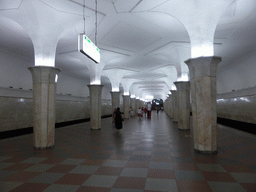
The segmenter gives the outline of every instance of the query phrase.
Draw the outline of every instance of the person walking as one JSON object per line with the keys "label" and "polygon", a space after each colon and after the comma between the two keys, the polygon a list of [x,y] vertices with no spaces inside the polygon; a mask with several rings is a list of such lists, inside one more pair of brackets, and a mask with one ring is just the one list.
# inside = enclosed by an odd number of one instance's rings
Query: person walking
{"label": "person walking", "polygon": [[138,114],[139,120],[141,120],[142,115],[142,111],[140,107],[137,112]]}
{"label": "person walking", "polygon": [[114,111],[115,126],[117,130],[117,133],[119,133],[119,130],[123,128],[122,127],[123,122],[122,124],[123,119],[122,116],[122,112],[121,112],[119,107],[118,106],[115,112]]}

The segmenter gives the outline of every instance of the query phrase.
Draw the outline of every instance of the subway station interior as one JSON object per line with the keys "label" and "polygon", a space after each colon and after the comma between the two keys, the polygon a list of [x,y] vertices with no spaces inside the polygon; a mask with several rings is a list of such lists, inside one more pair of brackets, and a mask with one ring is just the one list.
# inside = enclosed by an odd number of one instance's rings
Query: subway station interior
{"label": "subway station interior", "polygon": [[[0,0],[0,191],[7,192],[80,192],[84,191],[117,192],[199,192],[256,192],[256,186],[256,34],[256,0],[250,0],[11,0]],[[123,115],[123,126],[119,133],[113,125],[113,110],[119,107]],[[143,118],[138,118],[137,110],[142,107],[148,109],[149,113],[143,113]]]}

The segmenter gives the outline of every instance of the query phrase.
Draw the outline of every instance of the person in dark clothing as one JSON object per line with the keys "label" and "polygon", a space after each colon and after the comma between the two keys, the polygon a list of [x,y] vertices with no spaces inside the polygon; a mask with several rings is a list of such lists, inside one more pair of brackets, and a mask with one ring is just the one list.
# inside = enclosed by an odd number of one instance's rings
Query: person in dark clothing
{"label": "person in dark clothing", "polygon": [[118,107],[115,113],[114,112],[115,126],[117,130],[117,133],[119,133],[119,130],[122,129],[122,120],[123,122],[122,114],[119,107]]}

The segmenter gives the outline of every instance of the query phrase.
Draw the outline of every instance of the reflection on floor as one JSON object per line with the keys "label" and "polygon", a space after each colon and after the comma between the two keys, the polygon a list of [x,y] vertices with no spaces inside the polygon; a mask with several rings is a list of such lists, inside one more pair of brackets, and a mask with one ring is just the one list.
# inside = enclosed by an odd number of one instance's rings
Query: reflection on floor
{"label": "reflection on floor", "polygon": [[70,126],[56,130],[56,144],[53,149],[41,150],[34,150],[32,144],[32,134],[0,141],[0,191],[37,192],[43,191],[62,192],[71,191],[130,192],[156,191],[203,192],[213,191],[220,192],[241,192],[245,191],[256,192],[256,136],[245,133],[219,125],[218,130],[218,142],[219,150],[217,155],[206,155],[195,153],[193,149],[193,142],[192,131],[179,131],[176,124],[163,112],[153,112],[152,118],[140,120],[136,117],[124,121],[124,128],[116,135],[116,130],[112,128],[111,118],[102,119],[102,130],[91,131],[88,122]]}

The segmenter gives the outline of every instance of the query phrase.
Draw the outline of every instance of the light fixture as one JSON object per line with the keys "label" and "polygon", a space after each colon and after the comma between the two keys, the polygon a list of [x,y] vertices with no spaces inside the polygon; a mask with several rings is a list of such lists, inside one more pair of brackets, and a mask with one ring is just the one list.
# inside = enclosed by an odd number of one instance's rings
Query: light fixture
{"label": "light fixture", "polygon": [[78,51],[79,51],[85,55],[89,58],[96,63],[100,63],[100,49],[95,45],[96,43],[97,45],[97,0],[95,0],[96,9],[95,12],[96,21],[95,24],[95,44],[89,39],[85,34],[85,10],[84,12],[85,6],[85,0],[84,1],[83,8],[83,12],[84,28],[84,32],[78,36]]}

